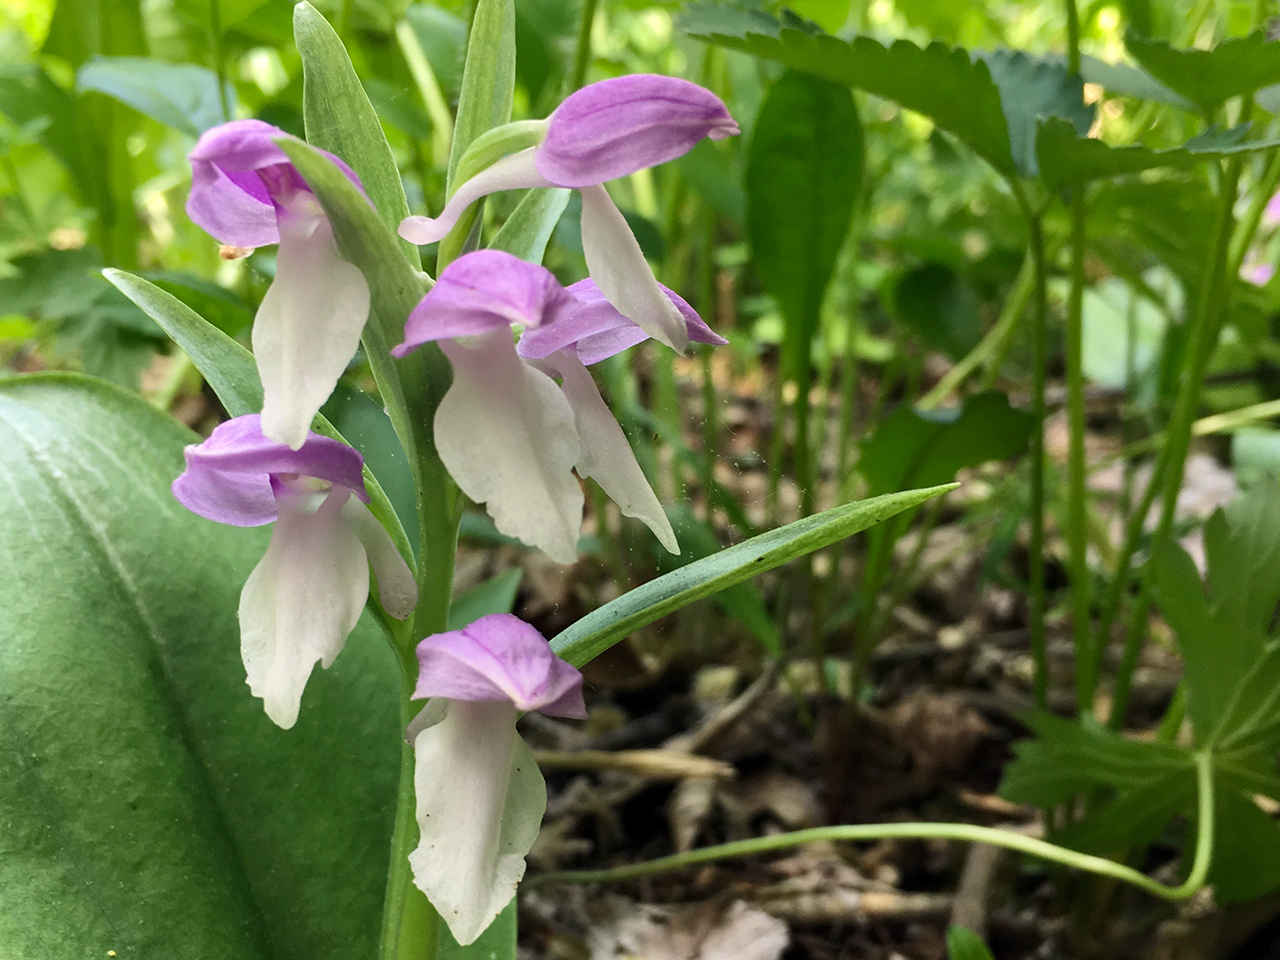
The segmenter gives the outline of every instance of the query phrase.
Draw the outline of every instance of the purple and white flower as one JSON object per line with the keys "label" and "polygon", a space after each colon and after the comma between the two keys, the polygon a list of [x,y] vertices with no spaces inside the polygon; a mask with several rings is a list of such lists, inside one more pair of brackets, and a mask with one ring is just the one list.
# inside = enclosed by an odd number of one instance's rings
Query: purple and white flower
{"label": "purple and white flower", "polygon": [[338,441],[310,432],[296,450],[265,437],[259,415],[247,415],[222,423],[205,442],[185,448],[186,470],[173,482],[173,495],[192,512],[218,522],[238,526],[257,526],[275,521],[269,548],[244,585],[239,606],[242,657],[252,695],[262,698],[267,715],[285,730],[296,723],[304,687],[317,660],[326,669],[341,650],[368,597],[371,566],[383,610],[400,620],[407,617],[416,603],[417,590],[413,575],[383,526],[368,509],[360,453]]}
{"label": "purple and white flower", "polygon": [[[537,547],[562,564],[575,562],[583,507],[583,493],[572,472],[595,479],[626,515],[643,521],[671,553],[680,552],[673,530],[625,437],[574,347],[581,344],[595,362],[648,336],[609,305],[589,281],[566,291],[548,270],[499,251],[487,250],[465,255],[450,265],[406,321],[406,340],[392,351],[399,356],[428,341],[438,341],[453,367],[453,382],[438,408],[434,421],[435,441],[442,461],[465,494],[488,509],[498,530]],[[678,296],[660,287],[680,317],[686,338],[723,343]],[[520,353],[512,341],[511,326],[523,325]],[[525,352],[527,340],[538,346]]]}
{"label": "purple and white flower", "polygon": [[425,893],[460,945],[473,943],[513,897],[525,870],[525,857],[535,841],[546,806],[545,783],[530,749],[515,730],[518,711],[538,710],[551,716],[586,718],[581,673],[553,653],[548,643],[536,629],[508,613],[482,617],[464,629],[428,636],[417,647],[420,672],[414,698],[433,698],[407,731],[415,751],[416,812],[421,842],[409,857],[416,885]]}
{"label": "purple and white flower", "polygon": [[642,74],[611,79],[587,86],[571,95],[546,119],[543,142],[500,159],[458,187],[437,218],[409,217],[400,224],[401,237],[422,245],[442,239],[470,205],[486,195],[503,190],[554,186],[578,189],[582,196],[582,242],[588,269],[608,302],[652,337],[683,353],[689,340],[681,317],[654,277],[629,226],[602,184],[684,155],[704,138],[722,139],[740,132],[723,101],[702,87],[677,78]]}
{"label": "purple and white flower", "polygon": [[[239,120],[207,130],[191,153],[192,187],[187,204],[188,217],[222,243],[246,249],[279,243],[276,275],[259,308],[252,330],[252,342],[264,394],[262,421],[265,435],[296,450],[303,444],[314,417],[355,354],[369,312],[370,292],[362,272],[340,256],[330,225],[318,201],[276,142],[284,132],[260,120]],[[359,187],[359,179],[338,158],[325,154]]]}

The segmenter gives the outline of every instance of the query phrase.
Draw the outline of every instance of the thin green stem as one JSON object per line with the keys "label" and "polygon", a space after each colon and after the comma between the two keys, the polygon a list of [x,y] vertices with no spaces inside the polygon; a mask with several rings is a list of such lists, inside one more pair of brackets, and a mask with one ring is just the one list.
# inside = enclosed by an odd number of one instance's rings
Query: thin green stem
{"label": "thin green stem", "polygon": [[1025,191],[1017,181],[1011,181],[1011,187],[1028,223],[1030,255],[1033,267],[1033,297],[1034,309],[1031,394],[1033,426],[1030,448],[1030,533],[1028,570],[1029,588],[1028,593],[1030,642],[1035,669],[1034,683],[1036,702],[1042,707],[1046,706],[1048,679],[1045,628],[1044,542],[1044,435],[1047,350],[1047,301],[1045,248],[1041,213],[1033,208]]}
{"label": "thin green stem", "polygon": [[225,57],[220,11],[220,0],[209,0],[209,14],[211,49],[215,75],[218,88],[219,101],[224,121],[234,120],[228,96]]}
{"label": "thin green stem", "polygon": [[[1083,295],[1085,282],[1084,263],[1087,224],[1083,182],[1071,185],[1071,227],[1070,290],[1065,330],[1068,423],[1069,431],[1067,508],[1067,532],[1076,674],[1077,707],[1081,714],[1091,711],[1097,680],[1097,664],[1091,650],[1090,615],[1091,603],[1087,548],[1085,429],[1082,318]],[[1067,0],[1068,9],[1074,15],[1074,0]]]}
{"label": "thin green stem", "polygon": [[1207,751],[1195,754],[1198,795],[1197,839],[1192,864],[1185,882],[1177,885],[1165,885],[1126,865],[1100,857],[1082,853],[1012,831],[967,824],[925,822],[829,826],[748,839],[677,854],[647,862],[609,869],[553,872],[530,877],[524,882],[529,886],[618,882],[728,858],[749,856],[816,842],[865,842],[889,839],[940,839],[989,844],[1020,852],[1046,861],[1108,877],[1136,886],[1164,900],[1183,900],[1202,889],[1212,861],[1214,845],[1214,793],[1212,757]]}
{"label": "thin green stem", "polygon": [[1075,0],[1065,0],[1067,32],[1067,50],[1068,68],[1071,73],[1080,74],[1081,64],[1079,44],[1080,40],[1080,29],[1079,16]]}
{"label": "thin green stem", "polygon": [[570,82],[570,92],[578,89],[583,86],[591,57],[591,41],[598,0],[583,0],[581,16]]}
{"label": "thin green stem", "polygon": [[[1160,521],[1151,542],[1149,556],[1157,557],[1169,542],[1196,412],[1199,405],[1206,370],[1217,343],[1226,313],[1224,307],[1230,289],[1228,268],[1234,211],[1242,162],[1237,156],[1229,160],[1223,175],[1219,210],[1210,245],[1210,259],[1207,282],[1202,287],[1186,348],[1187,362],[1182,371],[1182,380],[1159,459],[1163,467],[1163,481],[1159,483],[1162,502]],[[1133,673],[1145,634],[1151,603],[1152,576],[1149,562],[1141,581],[1139,596],[1132,613],[1120,664],[1109,722],[1114,729],[1122,725],[1131,687]],[[1148,493],[1130,525],[1131,529],[1145,517],[1158,482],[1154,475]],[[1128,556],[1122,556],[1121,562],[1127,579]]]}

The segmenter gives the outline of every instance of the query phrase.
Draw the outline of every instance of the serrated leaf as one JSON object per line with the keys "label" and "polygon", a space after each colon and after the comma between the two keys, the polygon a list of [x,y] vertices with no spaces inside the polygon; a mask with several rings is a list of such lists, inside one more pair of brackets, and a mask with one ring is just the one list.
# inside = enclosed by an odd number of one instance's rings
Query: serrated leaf
{"label": "serrated leaf", "polygon": [[786,322],[783,353],[791,376],[799,376],[802,363],[807,369],[811,344],[817,332],[823,298],[850,222],[861,184],[863,147],[861,125],[851,91],[846,86],[790,70],[773,85],[762,105],[752,134],[746,174],[747,227],[757,271],[766,290],[776,298]]}
{"label": "serrated leaf", "polygon": [[1101,787],[1113,789],[1119,792],[1149,788],[1171,774],[1182,774],[1194,778],[1194,763],[1189,752],[1175,745],[1158,741],[1138,741],[1125,738],[1087,717],[1073,721],[1038,712],[1027,721],[1036,736],[1015,746],[1015,759],[1006,768],[999,792],[1008,800],[1046,807],[1053,806],[1081,792]]}
{"label": "serrated leaf", "polygon": [[774,529],[650,581],[588,614],[557,635],[551,643],[556,653],[575,665],[584,664],[640,628],[698,600],[714,594],[786,562],[822,548],[872,526],[954,488],[951,484],[924,489],[910,490],[843,505]]}
{"label": "serrated leaf", "polygon": [[1208,111],[1215,109],[1228,100],[1280,82],[1280,43],[1268,40],[1264,31],[1257,31],[1245,37],[1229,39],[1210,50],[1175,48],[1166,41],[1149,38],[1128,30],[1124,39],[1129,52],[1147,72],[1165,86]]}
{"label": "serrated leaf", "polygon": [[[252,353],[223,333],[182,302],[150,282],[123,271],[108,268],[102,272],[110,282],[150,317],[186,352],[232,417],[260,412],[263,397],[261,384]],[[397,514],[367,462],[363,471],[371,509],[387,528],[402,555],[411,561],[414,555]],[[347,442],[324,416],[317,417],[312,427],[316,432]]]}
{"label": "serrated leaf", "polygon": [[1042,118],[1059,117],[1083,137],[1093,124],[1094,109],[1083,101],[1083,79],[1068,72],[1063,63],[1052,59],[1034,58],[1021,51],[999,49],[977,55],[988,67],[999,92],[1013,161],[1019,173],[1026,177],[1036,176],[1038,169],[1036,143],[1037,125]]}
{"label": "serrated leaf", "polygon": [[1229,156],[1272,149],[1280,145],[1280,139],[1248,140],[1246,136],[1250,128],[1247,124],[1226,129],[1210,128],[1177,148],[1153,149],[1140,145],[1111,146],[1099,139],[1083,136],[1069,124],[1057,117],[1040,121],[1036,145],[1041,178],[1047,187],[1054,190],[1074,180],[1083,181],[1115,177],[1161,167],[1186,168],[1197,163]]}
{"label": "serrated leaf", "polygon": [[1214,515],[1204,528],[1208,578],[1204,586],[1190,557],[1176,545],[1155,559],[1155,593],[1164,614],[1176,634],[1183,655],[1189,710],[1198,745],[1216,746],[1247,735],[1251,728],[1270,724],[1280,717],[1280,697],[1257,698],[1267,687],[1276,667],[1257,675],[1267,664],[1280,665],[1268,645],[1280,592],[1280,579],[1275,572],[1280,564],[1280,489],[1265,482]]}
{"label": "serrated leaf", "polygon": [[329,671],[317,670],[307,687],[298,726],[287,732],[273,726],[245,685],[236,615],[238,593],[267,544],[267,531],[217,525],[184,510],[168,490],[195,435],[132,394],[80,376],[42,374],[0,382],[0,470],[8,494],[0,518],[0,724],[7,742],[0,759],[0,941],[15,958],[62,960],[70,955],[154,958],[200,956],[239,960],[331,960],[376,952],[400,756],[397,669],[388,645],[366,618]]}
{"label": "serrated leaf", "polygon": [[876,94],[930,117],[935,123],[975,151],[1003,174],[1017,173],[1010,147],[1000,94],[985,63],[972,60],[967,52],[937,41],[924,48],[902,39],[888,46],[863,35],[847,41],[823,34],[817,26],[792,16],[778,20],[758,10],[741,10],[717,4],[695,3],[680,16],[679,26],[692,36]]}
{"label": "serrated leaf", "polygon": [[[77,73],[77,86],[80,91],[91,90],[103,93],[166,125],[195,137],[225,120],[217,77],[210,69],[193,64],[177,64],[140,57],[103,57],[99,56],[84,64]],[[234,105],[236,101],[234,89],[228,82],[226,89],[227,104]]]}

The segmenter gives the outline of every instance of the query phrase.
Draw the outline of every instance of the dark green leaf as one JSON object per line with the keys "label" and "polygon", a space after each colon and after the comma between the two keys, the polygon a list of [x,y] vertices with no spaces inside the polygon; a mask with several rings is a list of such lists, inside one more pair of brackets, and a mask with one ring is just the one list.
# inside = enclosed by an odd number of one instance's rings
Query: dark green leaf
{"label": "dark green leaf", "polygon": [[998,89],[1008,132],[1009,145],[1015,166],[1020,174],[1028,178],[1037,174],[1036,139],[1037,124],[1042,118],[1057,117],[1068,123],[1082,136],[1088,133],[1093,120],[1093,108],[1083,102],[1083,79],[1069,73],[1062,62],[1049,59],[1038,59],[1019,51],[1000,49],[977,55],[987,65]]}
{"label": "dark green leaf", "polygon": [[386,642],[366,619],[328,672],[317,670],[308,685],[299,722],[290,732],[274,728],[244,684],[236,616],[239,589],[267,546],[267,530],[223,527],[186,512],[172,497],[168,486],[183,467],[182,448],[195,436],[133,395],[75,375],[43,375],[0,382],[0,455],[9,505],[0,515],[0,724],[7,739],[0,766],[0,938],[13,956],[34,960],[97,956],[304,960],[374,955],[379,928],[400,751],[396,665]]}
{"label": "dark green leaf", "polygon": [[1111,63],[1086,55],[1081,57],[1081,74],[1084,81],[1100,86],[1110,93],[1158,102],[1188,110],[1195,108],[1192,103],[1166,87],[1140,68],[1124,63]]}
{"label": "dark green leaf", "polygon": [[520,568],[512,568],[476,586],[454,599],[450,609],[448,627],[449,631],[462,629],[481,617],[492,614],[512,612],[523,573]]}
{"label": "dark green leaf", "polygon": [[1280,488],[1264,482],[1212,517],[1204,529],[1209,582],[1203,586],[1191,558],[1176,546],[1155,559],[1155,592],[1165,616],[1176,633],[1183,656],[1189,709],[1198,745],[1226,745],[1260,727],[1269,727],[1280,715],[1280,695],[1261,697],[1274,692],[1272,680],[1280,680],[1280,659],[1268,655],[1268,643],[1280,593],[1280,578],[1274,573],[1280,565]]}
{"label": "dark green leaf", "polygon": [[1280,43],[1268,40],[1263,30],[1245,37],[1229,39],[1210,50],[1173,48],[1167,41],[1146,38],[1130,30],[1124,39],[1129,52],[1148,73],[1167,87],[1206,110],[1213,110],[1229,99],[1280,82]]}
{"label": "dark green leaf", "polygon": [[741,51],[885,97],[931,118],[937,125],[959,139],[1004,174],[1016,173],[999,92],[985,63],[972,60],[966,51],[936,41],[924,49],[902,39],[888,47],[864,35],[847,42],[824,34],[814,25],[791,16],[781,22],[758,10],[744,10],[711,3],[695,3],[679,19],[682,30],[700,39]]}
{"label": "dark green leaf", "polygon": [[996,391],[969,396],[959,409],[923,412],[903,407],[886,419],[870,437],[862,441],[858,468],[869,483],[869,492],[873,495],[917,485],[931,485],[951,481],[959,470],[994,460],[1003,460],[1025,453],[1033,425],[1030,414],[1011,408],[1006,397]]}
{"label": "dark green leaf", "polygon": [[809,362],[809,349],[818,327],[823,297],[849,225],[862,176],[862,132],[857,110],[848,87],[795,71],[785,73],[773,86],[762,106],[754,128],[746,173],[748,234],[761,281],[778,302],[788,327],[783,346],[792,372]]}
{"label": "dark green leaf", "polygon": [[832,544],[954,488],[948,485],[905,491],[837,507],[794,522],[755,537],[655,579],[596,609],[557,635],[551,643],[558,654],[576,665],[582,665],[635,631],[699,599],[705,598],[786,562]]}
{"label": "dark green leaf", "polygon": [[[176,64],[139,57],[96,57],[82,66],[77,75],[78,90],[93,90],[110,96],[158,121],[195,137],[224,121],[216,74],[206,68],[192,64]],[[234,89],[227,84],[227,103],[235,104]]]}
{"label": "dark green leaf", "polygon": [[1000,789],[1001,795],[1013,801],[1047,807],[1056,805],[1081,792],[1097,788],[1107,788],[1122,792],[1147,788],[1173,774],[1182,774],[1194,780],[1194,764],[1190,753],[1176,745],[1162,742],[1129,740],[1086,717],[1078,721],[1064,719],[1041,713],[1035,715],[1027,722],[1037,736],[1015,746],[1015,760],[1007,766]]}
{"label": "dark green leaf", "polygon": [[1088,180],[1114,177],[1160,167],[1189,167],[1197,163],[1233,155],[1272,149],[1280,145],[1280,139],[1247,140],[1248,124],[1226,129],[1211,128],[1179,147],[1154,150],[1141,145],[1111,146],[1099,139],[1083,136],[1062,119],[1051,118],[1041,122],[1036,143],[1041,178],[1049,188],[1056,189],[1073,180]]}
{"label": "dark green leaf", "polygon": [[904,272],[896,279],[888,305],[891,315],[918,336],[928,348],[944,351],[957,360],[975,346],[983,335],[977,295],[970,283],[950,267],[940,263],[929,263]]}
{"label": "dark green leaf", "polygon": [[1225,792],[1215,798],[1215,849],[1208,882],[1213,888],[1215,901],[1226,904],[1250,901],[1280,887],[1280,826],[1257,806],[1250,797],[1233,792]]}

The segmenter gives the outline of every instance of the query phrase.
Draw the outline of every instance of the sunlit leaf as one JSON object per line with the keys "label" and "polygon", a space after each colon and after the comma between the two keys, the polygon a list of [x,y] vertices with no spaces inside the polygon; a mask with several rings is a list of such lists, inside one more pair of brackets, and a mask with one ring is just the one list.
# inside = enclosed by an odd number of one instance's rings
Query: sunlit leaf
{"label": "sunlit leaf", "polygon": [[[195,137],[226,119],[219,94],[217,77],[210,69],[192,64],[176,64],[140,57],[96,57],[83,65],[77,75],[77,89],[95,91],[106,94],[158,121]],[[226,93],[227,103],[233,107],[236,101],[233,87],[228,84]]]}
{"label": "sunlit leaf", "polygon": [[1257,31],[1245,37],[1228,39],[1210,50],[1175,48],[1166,41],[1154,39],[1129,31],[1124,40],[1130,53],[1147,72],[1165,86],[1207,110],[1212,110],[1231,98],[1280,82],[1280,43],[1269,40],[1263,31]]}

